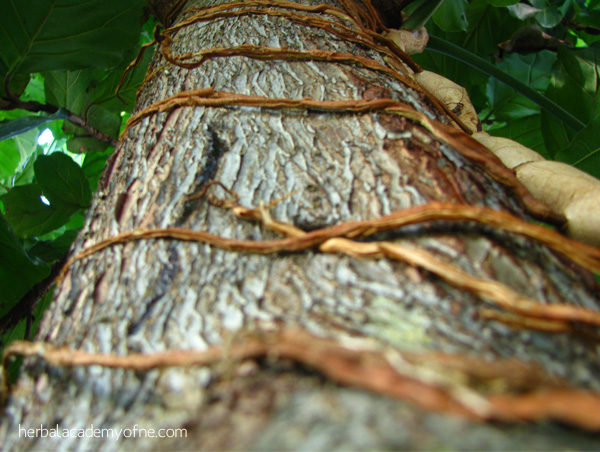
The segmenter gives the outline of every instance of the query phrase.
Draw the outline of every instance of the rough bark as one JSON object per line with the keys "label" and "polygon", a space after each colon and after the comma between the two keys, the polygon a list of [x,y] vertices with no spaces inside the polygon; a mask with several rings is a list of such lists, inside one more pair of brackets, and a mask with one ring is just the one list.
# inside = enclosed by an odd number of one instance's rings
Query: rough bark
{"label": "rough bark", "polygon": [[[482,301],[421,270],[387,259],[365,260],[313,251],[262,256],[224,251],[201,244],[159,238],[115,245],[74,264],[56,291],[55,300],[44,319],[36,340],[91,351],[120,354],[185,349],[201,350],[223,343],[238,332],[298,326],[315,334],[335,338],[362,337],[401,351],[440,351],[478,356],[483,360],[514,357],[540,364],[546,371],[582,388],[600,389],[597,347],[574,337],[513,330],[475,315]],[[508,211],[522,217],[528,217],[516,195],[419,125],[385,115],[289,111],[241,107],[215,108],[185,107],[147,117],[120,142],[73,252],[109,236],[138,227],[181,226],[229,237],[263,240],[279,236],[255,223],[236,219],[230,211],[202,200],[186,200],[214,178],[237,192],[243,206],[254,207],[294,193],[271,209],[273,217],[309,230],[346,221],[379,217],[392,211],[436,200],[464,202]],[[6,449],[270,449],[346,450],[351,449],[516,449],[591,448],[592,437],[554,424],[500,426],[481,424],[424,410],[406,402],[339,385],[296,363],[268,359],[205,367],[161,369],[142,372],[98,367],[56,368],[28,358],[5,409],[0,434]],[[359,67],[322,62],[259,61],[241,57],[208,59],[200,68],[189,70],[169,65],[158,55],[150,70],[159,70],[139,94],[138,110],[178,92],[212,86],[217,90],[270,97],[333,100],[389,96],[445,121],[418,93],[385,75]],[[480,227],[438,223],[385,235],[398,242],[424,248],[472,274],[498,280],[537,300],[569,303],[597,309],[597,287],[588,274],[532,240]],[[376,52],[343,41],[320,29],[294,24],[287,19],[260,15],[223,19],[186,28],[177,34],[172,51],[179,54],[214,47],[253,44],[304,50],[316,48],[364,56],[384,63]],[[188,428],[188,439],[101,441],[89,439],[27,439],[18,437],[18,427],[33,428],[57,423],[68,428],[131,426]]]}

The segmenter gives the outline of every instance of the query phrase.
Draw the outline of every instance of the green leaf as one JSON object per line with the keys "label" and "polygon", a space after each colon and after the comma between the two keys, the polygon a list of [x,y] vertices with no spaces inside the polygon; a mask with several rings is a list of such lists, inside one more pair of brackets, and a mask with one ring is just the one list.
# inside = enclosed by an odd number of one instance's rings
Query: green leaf
{"label": "green leaf", "polygon": [[[91,117],[88,109],[92,104],[95,108],[102,107],[113,113],[117,114],[111,123],[112,130],[102,130],[115,136],[114,125],[120,118],[120,112],[125,111],[132,112],[137,95],[137,90],[144,78],[153,53],[150,49],[145,52],[144,57],[139,65],[129,72],[119,92],[119,98],[116,94],[116,90],[121,80],[122,75],[131,61],[137,56],[138,49],[132,49],[124,54],[123,62],[109,71],[88,69],[79,71],[54,71],[45,74],[45,87],[50,104],[64,107],[81,116],[86,116],[91,124],[95,127],[101,129],[99,125],[93,123],[95,117]],[[79,130],[78,134],[84,133]]]}
{"label": "green leaf", "polygon": [[88,123],[95,128],[116,139],[118,136],[122,120],[119,112],[110,111],[110,110],[100,105],[93,105],[88,112]]}
{"label": "green leaf", "polygon": [[529,19],[533,19],[536,15],[540,13],[541,9],[531,5],[524,3],[519,3],[510,6],[507,8],[511,13],[515,17],[523,21],[527,21]]}
{"label": "green leaf", "polygon": [[44,195],[49,201],[51,206],[57,208],[72,208],[76,210],[82,207],[88,207],[91,200],[91,193],[89,184],[83,171],[70,157],[65,154],[57,152],[47,156],[40,156],[35,162],[34,167],[36,178],[42,190]]}
{"label": "green leaf", "polygon": [[[96,70],[66,71],[57,71],[46,74],[45,83],[48,98],[50,103],[64,107],[85,118],[90,126],[114,138],[118,136],[122,120],[120,112],[127,107],[115,96],[115,90],[126,67],[126,62],[109,72]],[[92,151],[103,151],[108,148],[108,143],[92,138],[85,130],[65,121],[64,126],[64,132],[74,136],[69,138],[67,145],[67,151],[74,153],[82,153]],[[137,86],[133,89],[133,96],[144,76],[138,71],[134,71],[135,79],[133,83],[137,82]]]}
{"label": "green leaf", "polygon": [[6,314],[29,290],[33,285],[49,275],[50,270],[49,266],[38,260],[30,258],[12,232],[7,221],[1,213],[0,216],[0,247],[2,251],[0,254],[0,287],[2,287],[0,294],[0,318]]}
{"label": "green leaf", "polygon": [[538,24],[545,28],[553,28],[559,24],[562,19],[562,15],[555,5],[551,5],[547,0],[531,0],[532,6],[537,10],[533,16]]}
{"label": "green leaf", "polygon": [[24,110],[18,109],[15,109],[11,110],[0,110],[0,120],[5,121],[13,120],[25,117],[31,114],[30,112]]}
{"label": "green leaf", "polygon": [[46,101],[44,86],[44,80],[42,74],[34,74],[30,79],[25,90],[21,96],[19,96],[22,101],[33,101],[38,102],[43,104],[47,102]]}
{"label": "green leaf", "polygon": [[94,70],[87,69],[79,71],[58,71],[48,72],[44,74],[44,86],[48,103],[57,106],[63,107],[79,115],[85,115],[89,102],[87,92],[94,75]]}
{"label": "green leaf", "polygon": [[491,6],[484,0],[471,0],[466,10],[469,25],[462,44],[464,48],[491,61],[498,48],[498,44],[507,40],[522,26],[522,22],[512,17],[507,8],[496,8]]}
{"label": "green leaf", "polygon": [[20,160],[19,150],[15,141],[13,140],[8,140],[6,141],[0,142],[0,183],[4,185],[11,185],[11,180],[16,170]]}
{"label": "green leaf", "polygon": [[535,19],[538,24],[545,28],[553,28],[561,22],[562,18],[562,14],[554,7],[548,7],[543,9],[535,15]]}
{"label": "green leaf", "polygon": [[10,121],[0,122],[0,140],[4,140],[9,139],[33,129],[34,129],[48,122],[67,118],[68,114],[63,109],[59,109],[57,112],[51,115],[28,116]]}
{"label": "green leaf", "polygon": [[600,179],[600,113],[592,119],[592,120],[585,129],[575,135],[567,148],[558,152],[555,157],[556,159],[573,165]]}
{"label": "green leaf", "polygon": [[140,19],[145,1],[139,0],[2,0],[2,13],[0,17],[0,77],[57,70],[73,70],[91,67],[110,67],[120,63],[123,51],[136,45],[141,29]]}
{"label": "green leaf", "polygon": [[[30,80],[29,74],[18,74],[11,78],[10,83],[10,89],[12,93],[16,96],[21,96],[26,89]],[[6,84],[6,78],[0,75],[0,98],[8,98],[5,88]]]}
{"label": "green leaf", "polygon": [[34,163],[37,158],[44,153],[44,149],[40,146],[37,146],[34,152],[30,155],[25,164],[20,167],[20,169],[17,169],[14,175],[12,186],[16,186],[29,184],[33,182],[35,177],[34,168],[33,170]]}
{"label": "green leaf", "polygon": [[96,191],[99,179],[108,159],[113,152],[113,148],[110,148],[102,152],[93,152],[87,153],[83,162],[82,168],[90,184],[92,191]]}
{"label": "green leaf", "polygon": [[93,103],[99,105],[119,114],[123,111],[131,113],[133,109],[137,96],[137,91],[145,77],[147,69],[153,56],[153,49],[147,49],[142,60],[139,65],[130,71],[119,91],[119,98],[116,94],[116,90],[120,82],[122,76],[130,61],[136,57],[137,53],[137,48],[136,51],[129,54],[122,65],[109,72],[107,76],[96,86],[91,88],[89,92],[89,97]]}
{"label": "green leaf", "polygon": [[[531,88],[543,93],[548,85],[552,66],[556,59],[555,53],[548,51],[544,51],[527,55],[511,54],[505,55],[504,60],[495,66]],[[524,117],[536,114],[540,109],[539,105],[524,96],[520,95],[515,89],[499,81],[495,78],[490,78],[487,88],[487,92],[491,110],[487,117],[499,121],[505,121]]]}
{"label": "green leaf", "polygon": [[[545,96],[561,106],[585,125],[589,124],[597,111],[600,98],[600,41],[587,48],[573,48],[566,46],[561,46],[558,51],[558,59],[553,67],[551,80]],[[576,133],[561,122],[542,111],[542,131],[549,154],[552,156],[568,148]]]}
{"label": "green leaf", "polygon": [[433,21],[444,31],[451,32],[463,31],[467,29],[468,21],[465,12],[467,4],[467,0],[454,0],[443,2],[435,12],[432,17]]}
{"label": "green leaf", "polygon": [[16,143],[20,156],[19,167],[24,164],[31,155],[37,150],[38,146],[37,142],[39,131],[36,129],[20,135],[12,139]]}
{"label": "green leaf", "polygon": [[6,211],[6,218],[13,230],[14,234],[20,237],[31,237],[43,235],[67,223],[72,215],[78,211],[78,208],[67,206],[56,207],[47,205],[41,201],[42,189],[38,184],[29,184],[12,188],[9,192],[0,197],[0,200],[4,203]]}

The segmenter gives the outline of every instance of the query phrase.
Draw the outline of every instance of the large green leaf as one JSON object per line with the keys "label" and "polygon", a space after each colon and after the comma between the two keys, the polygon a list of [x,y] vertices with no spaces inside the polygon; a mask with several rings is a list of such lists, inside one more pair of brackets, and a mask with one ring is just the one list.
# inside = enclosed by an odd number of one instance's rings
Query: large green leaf
{"label": "large green leaf", "polygon": [[57,208],[73,208],[76,210],[82,207],[88,207],[91,200],[91,193],[88,181],[83,170],[70,157],[65,154],[56,152],[48,156],[39,156],[34,165],[35,175],[44,195],[49,201],[51,206]]}
{"label": "large green leaf", "polygon": [[[118,136],[121,123],[120,111],[124,108],[122,102],[117,99],[114,92],[122,73],[127,65],[123,64],[106,74],[106,71],[96,71],[89,69],[78,71],[53,71],[45,74],[45,87],[49,103],[66,108],[82,117],[86,118],[87,123],[94,128],[114,138]],[[64,123],[64,133],[74,136],[67,141],[67,149],[73,153],[79,153],[91,151],[103,151],[108,147],[107,143],[93,138],[84,130],[70,123]],[[122,106],[114,111],[104,106],[101,102],[108,104],[114,99]],[[103,100],[96,97],[104,95]]]}
{"label": "large green leaf", "polygon": [[[496,67],[511,75],[531,88],[544,92],[549,82],[551,68],[556,59],[556,55],[548,50],[528,55],[511,54],[506,55],[501,63]],[[540,106],[520,94],[506,84],[499,81],[495,78],[491,78],[487,87],[487,92],[491,110],[489,115],[491,119],[502,121],[521,118],[535,114],[540,110]]]}
{"label": "large green leaf", "polygon": [[[550,84],[546,92],[546,96],[565,109],[586,125],[590,123],[597,111],[600,100],[600,41],[587,48],[573,48],[566,46],[561,46],[558,51],[558,58],[553,68]],[[542,111],[542,131],[549,154],[553,156],[570,148],[576,132],[546,113]]]}
{"label": "large green leaf", "polygon": [[28,77],[29,81],[23,94],[19,96],[21,101],[34,101],[42,104],[46,103],[45,91],[44,86],[44,80],[42,74],[34,74]]}
{"label": "large green leaf", "polygon": [[135,59],[138,50],[129,54],[124,64],[109,72],[96,86],[92,86],[89,92],[91,102],[106,108],[113,112],[121,114],[122,110],[131,113],[133,109],[137,96],[137,91],[146,74],[146,71],[153,56],[153,49],[148,49],[144,54],[143,58],[139,65],[129,72],[121,87],[117,97],[116,90],[121,80],[122,75],[126,69],[130,61]]}
{"label": "large green leaf", "polygon": [[85,116],[86,110],[90,103],[88,97],[87,92],[94,75],[94,71],[90,69],[76,71],[58,71],[48,72],[44,74],[44,85],[47,101],[52,105],[63,107],[76,114]]}
{"label": "large green leaf", "polygon": [[467,30],[468,21],[465,12],[467,4],[467,0],[453,0],[443,2],[435,12],[432,17],[433,21],[444,31],[449,32],[455,32]]}
{"label": "large green leaf", "polygon": [[573,165],[593,175],[600,179],[600,111],[590,122],[587,127],[575,135],[567,148],[558,152],[555,158]]}
{"label": "large green leaf", "polygon": [[[63,107],[85,118],[90,126],[114,138],[118,136],[122,120],[121,111],[132,112],[138,88],[144,78],[146,70],[152,56],[152,52],[146,52],[141,64],[129,73],[122,86],[118,97],[116,91],[121,79],[122,75],[131,60],[135,58],[136,52],[127,52],[125,62],[109,71],[87,69],[79,71],[56,71],[45,74],[45,86],[48,100],[51,104]],[[100,152],[107,149],[108,144],[91,137],[88,132],[69,123],[65,123],[64,132],[72,136],[67,143],[67,148],[71,153],[94,152]]]}
{"label": "large green leaf", "polygon": [[37,145],[35,150],[28,158],[24,164],[15,171],[12,181],[12,186],[26,185],[33,182],[35,178],[34,169],[33,167],[36,159],[44,153],[44,147]]}
{"label": "large green leaf", "polygon": [[463,40],[463,47],[482,57],[487,58],[491,61],[498,48],[498,44],[507,40],[522,26],[522,22],[516,19],[510,14],[506,8],[498,8],[490,6],[485,0],[471,0],[467,8],[466,12],[469,22],[469,26]]}
{"label": "large green leaf", "polygon": [[0,77],[11,77],[16,74],[61,70],[73,70],[91,67],[111,67],[121,62],[123,51],[137,44],[141,27],[140,18],[145,1],[138,0],[0,0],[0,49]]}
{"label": "large green leaf", "polygon": [[119,114],[123,111],[132,112],[137,95],[137,90],[145,76],[147,68],[153,55],[153,51],[146,51],[140,64],[129,72],[117,96],[116,91],[122,76],[130,61],[136,58],[137,50],[126,53],[123,63],[109,71],[93,70],[89,69],[78,71],[56,71],[44,74],[45,78],[45,87],[49,104],[64,107],[81,116],[87,115],[90,120],[88,106],[93,105],[103,107],[114,113]]}
{"label": "large green leaf", "polygon": [[38,260],[31,259],[13,234],[8,223],[2,214],[0,214],[0,248],[2,251],[0,254],[0,286],[2,289],[0,292],[0,318],[8,312],[34,284],[41,280],[49,274],[49,266]]}
{"label": "large green leaf", "polygon": [[42,188],[37,184],[27,184],[29,185],[18,186],[13,188],[7,193],[0,198],[5,205],[6,213],[6,218],[16,235],[20,237],[33,237],[45,234],[67,223],[72,215],[80,209],[69,206],[56,207],[45,204],[42,200]]}

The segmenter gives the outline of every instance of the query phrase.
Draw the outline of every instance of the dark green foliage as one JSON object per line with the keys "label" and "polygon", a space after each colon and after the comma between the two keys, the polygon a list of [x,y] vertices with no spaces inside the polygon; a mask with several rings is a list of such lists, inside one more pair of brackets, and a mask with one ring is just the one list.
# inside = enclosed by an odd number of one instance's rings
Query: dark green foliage
{"label": "dark green foliage", "polygon": [[67,223],[70,218],[76,211],[72,207],[64,205],[54,206],[47,205],[42,199],[42,187],[35,183],[16,187],[2,197],[1,200],[5,206],[6,212],[5,216],[13,228],[15,234],[19,237],[34,237],[43,235]]}
{"label": "dark green foliage", "polygon": [[4,203],[6,219],[17,236],[26,238],[41,236],[66,224],[74,214],[82,208],[88,207],[91,200],[91,193],[88,181],[84,172],[70,157],[62,153],[55,153],[48,156],[41,155],[35,162],[34,170],[37,183],[14,187],[0,199]]}
{"label": "dark green foliage", "polygon": [[600,42],[594,42],[589,48],[574,49],[560,48],[558,52],[559,57],[553,68],[550,86],[547,91],[548,97],[561,104],[587,125],[584,129],[576,132],[564,127],[560,122],[546,114],[542,114],[542,129],[549,154],[554,158],[575,165],[597,176],[600,171]]}
{"label": "dark green foliage", "polygon": [[15,238],[8,223],[4,217],[0,214],[0,286],[2,289],[2,297],[0,300],[0,318],[8,312],[33,285],[48,275],[50,271],[49,266],[39,259],[33,258],[26,252],[21,242]]}
{"label": "dark green foliage", "polygon": [[[466,5],[461,2],[451,2],[453,11],[444,13],[445,20],[436,20],[437,11],[427,25],[428,32],[437,38],[433,40],[431,48],[415,58],[423,67],[451,79],[466,88],[486,130],[494,135],[512,138],[550,158],[570,163],[600,178],[600,151],[599,147],[600,109],[598,101],[600,65],[600,43],[600,2],[596,0],[534,0],[527,2],[492,0],[472,0]],[[467,22],[461,30],[457,30],[458,21],[449,22],[449,17],[465,15]]]}
{"label": "dark green foliage", "polygon": [[84,207],[88,207],[91,200],[91,194],[88,181],[82,169],[68,156],[62,153],[55,153],[49,156],[41,156],[35,161],[34,169],[37,179],[43,190],[44,195],[49,201],[51,206],[79,208]]}
{"label": "dark green foliage", "polygon": [[[117,97],[115,92],[125,68],[136,57],[140,43],[149,42],[154,22],[150,21],[142,28],[145,0],[0,0],[0,147],[0,319],[0,330],[7,327],[5,316],[35,285],[50,274],[50,267],[64,257],[81,226],[102,170],[113,149],[111,144],[68,120],[78,117],[90,127],[114,139],[118,137],[124,119],[132,111],[136,93],[152,55],[148,51],[141,65],[129,74]],[[0,339],[5,342],[23,337],[24,321]],[[53,140],[43,146],[37,145],[38,136],[46,129],[52,132]],[[80,153],[85,153],[85,157],[75,157]]]}
{"label": "dark green foliage", "polygon": [[16,74],[23,74],[59,70],[74,70],[91,67],[111,67],[121,63],[124,53],[138,42],[141,25],[140,20],[141,9],[144,5],[143,0],[1,0],[0,5],[0,40],[3,49],[0,59],[0,77],[11,77]]}

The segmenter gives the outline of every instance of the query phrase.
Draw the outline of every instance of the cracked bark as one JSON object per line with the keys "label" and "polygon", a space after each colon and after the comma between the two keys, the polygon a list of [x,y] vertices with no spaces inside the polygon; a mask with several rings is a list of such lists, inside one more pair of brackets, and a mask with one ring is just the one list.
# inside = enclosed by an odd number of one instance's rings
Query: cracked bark
{"label": "cracked bark", "polygon": [[[222,343],[236,331],[298,325],[318,335],[365,337],[400,350],[463,353],[487,359],[514,357],[534,362],[578,387],[600,390],[597,347],[570,336],[511,330],[501,324],[480,320],[475,313],[482,302],[420,270],[387,259],[367,260],[310,252],[262,256],[228,252],[201,244],[164,240],[148,240],[113,246],[75,264],[60,285],[36,339],[91,351],[120,354],[203,348]],[[280,111],[246,107],[210,108],[187,107],[149,117],[129,132],[116,151],[73,252],[109,236],[138,227],[182,226],[230,237],[260,240],[278,237],[253,223],[237,220],[229,210],[186,198],[214,178],[240,194],[240,204],[252,207],[298,192],[272,208],[272,216],[308,230],[352,220],[371,218],[430,201],[456,201],[502,209],[526,218],[526,213],[510,192],[449,146],[412,122],[380,114],[316,113]],[[269,359],[215,368],[177,368],[139,372],[93,368],[55,369],[30,358],[6,407],[0,430],[6,449],[240,449],[429,449],[443,446],[461,449],[590,448],[590,436],[552,424],[505,426],[480,425],[423,410],[408,403],[337,385],[301,366]],[[235,57],[207,60],[200,68],[188,70],[166,65],[147,84],[139,96],[137,110],[181,91],[209,87],[248,95],[329,100],[393,97],[444,121],[417,93],[387,76],[357,67],[319,62],[265,62]],[[496,279],[533,298],[550,302],[569,302],[596,310],[598,306],[597,287],[590,275],[531,240],[484,228],[438,223],[385,235],[397,241],[423,247],[474,275]],[[246,44],[352,53],[384,63],[378,54],[315,29],[270,16],[243,16],[194,25],[177,33],[173,46],[174,54]],[[188,439],[127,439],[118,442],[76,438],[47,439],[19,438],[18,429],[58,425],[67,428],[108,427],[188,428]],[[151,71],[166,63],[157,55]],[[196,1],[195,6],[222,2]]]}

